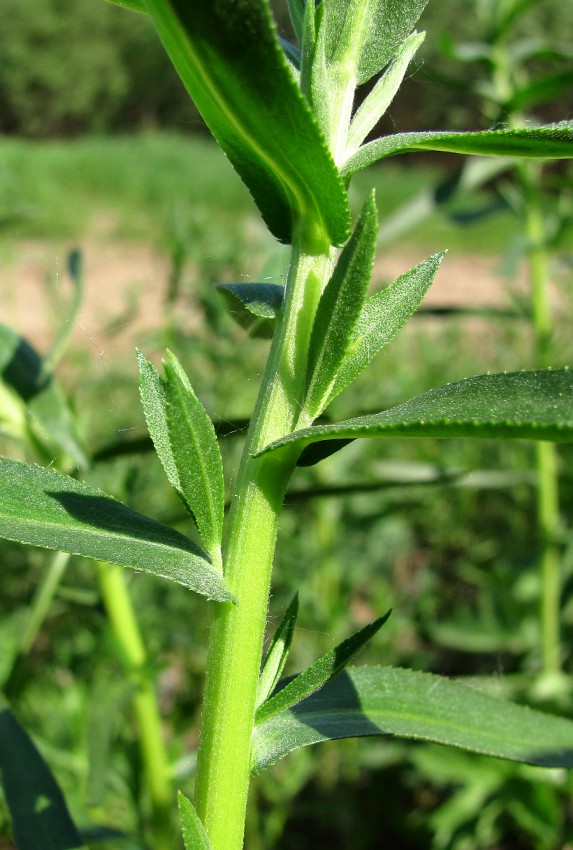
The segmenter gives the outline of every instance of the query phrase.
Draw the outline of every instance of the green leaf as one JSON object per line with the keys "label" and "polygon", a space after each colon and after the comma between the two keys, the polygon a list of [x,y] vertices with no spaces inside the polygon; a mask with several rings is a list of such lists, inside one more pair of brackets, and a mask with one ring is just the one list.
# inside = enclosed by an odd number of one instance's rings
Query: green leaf
{"label": "green leaf", "polygon": [[357,69],[357,83],[361,84],[369,80],[387,65],[416,24],[428,0],[330,0],[325,6],[325,25],[326,29],[325,46],[326,61],[329,65],[342,60],[349,53],[359,54]]}
{"label": "green leaf", "polygon": [[68,272],[72,283],[73,291],[72,297],[60,319],[60,328],[50,350],[44,359],[41,377],[46,378],[51,375],[67,349],[71,340],[84,298],[84,288],[83,259],[80,250],[74,249],[69,252],[67,260]]}
{"label": "green leaf", "polygon": [[27,413],[28,436],[44,456],[51,462],[56,454],[59,460],[66,460],[81,468],[85,468],[90,464],[80,441],[72,414],[61,387],[51,375],[45,375],[44,361],[35,349],[22,337],[5,325],[0,324],[0,375],[3,382],[19,396],[25,406]]}
{"label": "green leaf", "polygon": [[342,167],[341,173],[346,178],[377,161],[386,157],[414,150],[440,151],[467,155],[564,159],[573,158],[573,121],[565,121],[555,124],[529,128],[471,132],[444,132],[440,131],[403,133],[384,137],[366,144],[350,157]]}
{"label": "green leaf", "polygon": [[169,361],[164,364],[166,380],[162,381],[154,367],[139,352],[140,385],[143,404],[149,430],[158,454],[170,482],[194,516],[205,547],[213,556],[220,550],[224,512],[224,487],[222,461],[213,424],[203,406],[195,394],[180,364],[171,352],[167,352]]}
{"label": "green leaf", "polygon": [[263,662],[260,676],[256,703],[257,707],[263,703],[273,691],[283,671],[291,645],[298,613],[298,592],[293,598],[274,634]]}
{"label": "green leaf", "polygon": [[356,111],[352,119],[349,130],[347,144],[347,157],[357,150],[385,113],[390,105],[401,84],[410,63],[425,37],[425,33],[418,33],[414,32],[404,41],[393,58],[392,63]]}
{"label": "green leaf", "polygon": [[118,682],[114,679],[98,685],[93,691],[89,706],[89,722],[87,739],[88,757],[88,770],[86,796],[89,808],[102,805],[110,772],[111,753],[112,743],[125,708],[138,689],[138,683],[129,677]]}
{"label": "green leaf", "polygon": [[434,255],[399,277],[389,286],[369,298],[366,302],[357,323],[352,341],[335,380],[328,399],[328,404],[360,374],[371,361],[407,322],[418,307],[433,281],[444,255],[444,251]]}
{"label": "green leaf", "polygon": [[206,554],[182,534],[133,510],[97,489],[51,470],[0,458],[0,537],[19,542],[71,553],[132,568],[175,581],[216,601],[231,601],[233,597],[226,588],[221,574],[209,562]]}
{"label": "green leaf", "polygon": [[262,336],[264,327],[264,336],[271,336],[284,298],[284,286],[270,283],[231,283],[227,284],[217,284],[217,288],[227,300],[228,307],[234,319],[245,329],[252,329],[257,336]]}
{"label": "green leaf", "polygon": [[496,757],[540,766],[573,768],[573,722],[495,698],[472,688],[436,675],[392,668],[360,667],[350,668],[309,698],[261,723],[254,730],[252,757],[252,772],[259,773],[294,749],[322,741],[341,738],[385,735],[434,742]]}
{"label": "green leaf", "polygon": [[516,91],[509,102],[505,106],[509,114],[529,110],[539,104],[546,104],[558,98],[572,89],[573,83],[573,69],[569,68],[555,73],[541,76]]}
{"label": "green leaf", "polygon": [[179,791],[178,798],[179,810],[182,828],[182,832],[185,850],[210,850],[211,846],[206,833],[192,802]]}
{"label": "green leaf", "polygon": [[168,350],[168,359],[164,366],[166,377],[164,385],[166,401],[166,413],[169,438],[184,500],[195,517],[205,548],[212,554],[220,550],[224,515],[224,485],[222,461],[214,427],[205,409],[195,394],[185,373],[175,356]]}
{"label": "green leaf", "polygon": [[339,675],[349,662],[374,636],[389,618],[391,610],[344,641],[286,684],[275,694],[258,707],[255,718],[255,723],[260,724],[272,717],[295,705],[323,687],[328,681]]}
{"label": "green leaf", "polygon": [[70,816],[61,790],[48,766],[30,738],[15,718],[4,699],[0,696],[0,779],[12,821],[12,831],[18,850],[87,850]]}
{"label": "green leaf", "polygon": [[272,443],[255,454],[258,456],[295,443],[301,448],[318,441],[391,436],[449,438],[469,437],[480,438],[516,438],[562,442],[573,441],[573,372],[567,369],[476,376],[435,389],[380,413],[359,417],[330,425],[318,425],[298,431]]}
{"label": "green leaf", "polygon": [[308,106],[294,79],[275,34],[268,0],[219,0],[215,3],[190,3],[186,0],[144,0],[166,49],[182,80],[209,128],[250,190],[271,232],[281,241],[291,241],[293,220],[303,216],[315,221],[321,240],[326,235],[333,244],[341,244],[347,237],[349,213],[344,187]]}
{"label": "green leaf", "polygon": [[338,262],[318,304],[309,345],[305,407],[313,418],[322,411],[331,391],[339,367],[345,356],[363,305],[369,284],[374,262],[378,229],[376,205],[372,194],[364,206],[352,236],[340,255]]}

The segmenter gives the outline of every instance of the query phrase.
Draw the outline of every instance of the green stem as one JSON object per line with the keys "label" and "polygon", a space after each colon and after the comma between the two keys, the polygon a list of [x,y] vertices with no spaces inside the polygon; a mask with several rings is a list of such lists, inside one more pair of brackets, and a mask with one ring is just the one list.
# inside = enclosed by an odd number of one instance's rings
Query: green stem
{"label": "green stem", "polygon": [[[536,463],[538,479],[537,502],[537,522],[541,548],[540,565],[542,587],[541,596],[541,621],[543,670],[547,673],[559,672],[560,666],[560,554],[556,539],[559,523],[559,504],[557,454],[554,443],[537,443],[536,448]],[[532,308],[535,337],[536,367],[546,367],[550,360],[549,353],[552,331],[552,321],[549,286],[549,266],[545,240],[545,231],[538,187],[540,176],[540,167],[533,163],[520,164],[520,173],[526,201],[525,225],[529,244],[529,268],[532,290]]]}
{"label": "green stem", "polygon": [[119,647],[126,672],[135,680],[138,686],[132,701],[138,729],[142,759],[151,805],[155,850],[173,850],[173,831],[171,823],[171,813],[173,798],[167,755],[163,741],[161,723],[154,686],[146,671],[147,657],[127,587],[123,569],[110,564],[98,563],[98,577],[105,606],[114,635]]}
{"label": "green stem", "polygon": [[316,305],[331,271],[332,253],[327,240],[300,225],[296,230],[284,308],[275,333],[267,366],[239,472],[228,524],[224,558],[226,583],[239,603],[213,606],[213,611],[196,784],[196,807],[209,838],[212,850],[238,850],[242,847],[250,772],[250,749],[278,521],[286,487],[297,458],[288,454],[258,459],[251,457],[253,450],[282,435],[289,433],[306,418],[302,407],[307,349]]}

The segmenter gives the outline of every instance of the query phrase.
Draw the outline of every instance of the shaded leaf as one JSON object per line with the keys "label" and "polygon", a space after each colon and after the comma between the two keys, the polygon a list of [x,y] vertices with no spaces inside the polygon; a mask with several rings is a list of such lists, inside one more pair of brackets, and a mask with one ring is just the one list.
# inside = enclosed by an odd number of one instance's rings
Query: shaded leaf
{"label": "shaded leaf", "polygon": [[573,441],[573,372],[567,369],[476,376],[435,389],[380,413],[359,417],[330,425],[319,425],[296,432],[272,443],[255,454],[260,455],[294,443],[301,448],[318,441],[391,436],[453,438],[465,437],[484,438],[516,438],[564,442]]}
{"label": "shaded leaf", "polygon": [[12,830],[18,850],[87,850],[70,816],[62,792],[48,766],[30,738],[9,709],[4,699],[0,697],[0,778],[12,821]]}
{"label": "shaded leaf", "polygon": [[366,302],[357,323],[352,341],[333,384],[328,401],[329,403],[364,370],[371,361],[408,321],[418,307],[433,281],[444,255],[444,251],[434,255],[399,277],[389,286],[369,298]]}
{"label": "shaded leaf", "polygon": [[89,707],[89,722],[87,740],[88,756],[87,805],[91,807],[101,805],[105,794],[110,768],[112,742],[123,711],[137,690],[137,683],[128,679],[118,682],[114,680],[98,686],[94,691]]}
{"label": "shaded leaf", "polygon": [[313,664],[309,668],[292,679],[261,705],[257,709],[254,723],[259,724],[299,702],[320,689],[330,680],[339,675],[353,657],[365,646],[380,629],[390,616],[390,609],[387,613],[362,629],[344,641]]}
{"label": "shaded leaf", "polygon": [[146,13],[145,0],[106,0],[115,5],[128,9],[142,13]]}
{"label": "shaded leaf", "polygon": [[217,288],[226,299],[231,315],[245,329],[255,329],[256,336],[262,336],[264,327],[264,336],[272,336],[274,325],[284,298],[284,286],[268,283],[232,283],[228,284],[217,284]]}
{"label": "shaded leaf", "polygon": [[442,151],[467,155],[564,159],[573,158],[573,121],[564,121],[557,124],[529,128],[471,132],[443,132],[439,131],[404,133],[384,137],[366,144],[347,160],[340,171],[346,178],[382,158],[414,150]]}
{"label": "shaded leaf", "polygon": [[267,0],[219,0],[215,3],[190,3],[186,0],[144,0],[169,56],[209,128],[250,190],[270,230],[280,241],[290,242],[293,220],[301,216],[311,217],[333,244],[340,244],[346,239],[349,215],[345,190],[308,106],[292,75],[276,36]]}
{"label": "shaded leaf", "polygon": [[495,698],[463,684],[430,674],[392,668],[361,667],[347,669],[319,691],[296,705],[266,720],[254,729],[252,767],[254,773],[259,773],[294,749],[329,739],[386,735],[434,742],[496,757],[546,767],[573,767],[573,722]]}
{"label": "shaded leaf", "polygon": [[60,328],[52,345],[43,362],[42,373],[43,378],[50,377],[69,345],[84,298],[84,285],[83,260],[81,252],[74,248],[69,254],[67,260],[68,274],[73,286],[73,293],[70,302],[66,307],[63,315],[60,320]]}
{"label": "shaded leaf", "polygon": [[306,0],[287,0],[289,14],[291,21],[298,43],[302,44],[302,37]]}
{"label": "shaded leaf", "polygon": [[0,458],[0,537],[19,542],[62,551],[133,568],[161,577],[171,579],[216,601],[230,601],[233,597],[226,588],[221,573],[212,567],[205,553],[182,534],[133,510],[97,489],[51,470]]}
{"label": "shaded leaf", "polygon": [[339,368],[344,358],[362,308],[369,284],[375,257],[377,234],[377,214],[373,193],[366,203],[358,220],[354,233],[342,252],[332,275],[323,292],[317,308],[310,341],[307,368],[307,381],[304,406],[313,418],[323,410]]}
{"label": "shaded leaf", "polygon": [[200,820],[195,808],[189,799],[179,792],[178,797],[179,810],[182,828],[182,832],[185,850],[210,850],[211,846],[206,833]]}
{"label": "shaded leaf", "polygon": [[273,636],[263,662],[260,676],[256,703],[257,707],[267,699],[274,689],[284,668],[291,645],[298,613],[298,594],[296,592]]}
{"label": "shaded leaf", "polygon": [[195,394],[185,373],[175,356],[168,350],[168,359],[164,366],[166,377],[164,384],[166,403],[166,413],[169,438],[183,498],[193,514],[206,549],[213,554],[220,549],[224,515],[224,486],[222,460],[213,424],[203,406]]}
{"label": "shaded leaf", "polygon": [[557,99],[563,94],[571,90],[573,83],[573,69],[569,68],[555,73],[542,76],[534,80],[514,93],[509,103],[505,104],[508,114],[529,110],[539,104],[545,104]]}
{"label": "shaded leaf", "polygon": [[25,406],[27,417],[28,434],[42,454],[51,461],[55,454],[63,453],[66,460],[81,468],[87,468],[89,462],[78,435],[73,416],[61,387],[53,377],[45,374],[44,361],[37,351],[22,337],[10,328],[0,323],[0,376],[3,382],[15,392]]}

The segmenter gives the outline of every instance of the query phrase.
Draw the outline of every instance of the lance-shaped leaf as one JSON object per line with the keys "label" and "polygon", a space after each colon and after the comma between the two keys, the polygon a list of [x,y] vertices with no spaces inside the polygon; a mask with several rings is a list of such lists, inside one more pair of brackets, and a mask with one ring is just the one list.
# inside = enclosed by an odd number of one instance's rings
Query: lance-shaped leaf
{"label": "lance-shaped leaf", "polygon": [[540,766],[569,768],[573,766],[573,722],[501,700],[454,681],[430,674],[392,668],[349,667],[335,679],[309,698],[261,723],[254,730],[252,757],[252,772],[259,773],[294,749],[330,739],[387,735],[434,742],[496,757]]}
{"label": "lance-shaped leaf", "polygon": [[339,367],[345,356],[364,302],[372,271],[376,249],[377,233],[377,214],[373,194],[364,207],[352,236],[339,257],[338,262],[318,304],[309,345],[305,407],[312,417],[320,414],[328,398]]}
{"label": "lance-shaped leaf", "polygon": [[303,24],[305,12],[306,0],[287,0],[289,14],[295,35],[300,46],[302,40]]}
{"label": "lance-shaped leaf", "polygon": [[224,511],[224,487],[222,461],[213,424],[203,406],[195,394],[180,364],[172,353],[168,351],[168,362],[164,364],[166,379],[162,380],[153,366],[138,352],[141,395],[149,430],[157,452],[170,482],[194,516],[206,549],[212,554],[218,550],[221,542]]}
{"label": "lance-shaped leaf", "polygon": [[340,244],[346,239],[349,215],[345,190],[308,106],[294,79],[274,31],[268,0],[219,0],[207,3],[190,3],[186,0],[144,0],[171,60],[209,128],[250,190],[271,232],[281,241],[291,241],[293,220],[300,216],[311,217],[334,244]]}
{"label": "lance-shaped leaf", "polygon": [[334,381],[328,401],[329,403],[364,370],[371,361],[407,322],[418,307],[430,286],[444,256],[444,251],[434,255],[399,277],[389,286],[369,298],[366,302],[357,323],[350,346]]}
{"label": "lance-shaped leaf", "polygon": [[226,588],[221,573],[210,565],[207,554],[180,533],[131,509],[98,489],[51,470],[0,458],[0,537],[14,541],[62,551],[129,567],[178,582],[195,591],[217,601],[231,601],[233,597]]}
{"label": "lance-shaped leaf", "polygon": [[364,437],[386,437],[391,436],[453,438],[466,437],[489,438],[517,438],[563,442],[573,441],[573,372],[568,369],[561,369],[476,376],[435,389],[381,413],[359,417],[330,425],[318,425],[295,432],[263,448],[258,455],[277,450],[286,445],[297,444],[301,449],[310,444],[326,440],[348,440]]}
{"label": "lance-shaped leaf", "polygon": [[12,831],[18,850],[87,850],[71,818],[62,792],[50,769],[26,732],[18,722],[2,697],[0,701],[0,779],[12,821]]}
{"label": "lance-shaped leaf", "polygon": [[330,680],[337,676],[380,629],[390,616],[390,609],[387,613],[362,629],[344,641],[290,681],[281,689],[257,708],[255,722],[258,724],[298,703],[320,689]]}
{"label": "lance-shaped leaf", "polygon": [[298,613],[298,593],[296,593],[288,607],[282,619],[273,636],[263,662],[259,681],[257,697],[257,707],[267,699],[274,689],[284,668],[291,645]]}
{"label": "lance-shaped leaf", "polygon": [[366,82],[381,70],[393,57],[401,44],[413,29],[426,5],[427,0],[366,0],[330,0],[325,6],[325,57],[328,64],[332,64],[338,60],[343,61],[348,54],[358,54],[356,73],[358,85]]}
{"label": "lance-shaped leaf", "polygon": [[377,161],[386,157],[415,150],[438,151],[469,155],[561,159],[573,158],[573,121],[564,121],[556,124],[529,128],[471,132],[445,132],[439,131],[404,133],[384,137],[366,144],[350,157],[342,167],[341,172],[346,178]]}
{"label": "lance-shaped leaf", "polygon": [[182,828],[182,833],[185,850],[210,850],[211,846],[207,835],[200,820],[195,808],[189,799],[179,792],[178,797],[178,801],[180,817]]}
{"label": "lance-shaped leaf", "polygon": [[386,112],[401,84],[410,63],[425,37],[425,33],[414,32],[402,43],[393,59],[391,64],[356,111],[352,119],[349,130],[347,144],[347,156],[354,153]]}
{"label": "lance-shaped leaf", "polygon": [[175,356],[168,351],[168,359],[164,366],[166,377],[164,384],[166,403],[166,418],[171,449],[183,497],[195,518],[205,547],[211,553],[217,551],[221,545],[224,513],[224,485],[222,461],[213,424],[203,406],[195,394],[185,373]]}

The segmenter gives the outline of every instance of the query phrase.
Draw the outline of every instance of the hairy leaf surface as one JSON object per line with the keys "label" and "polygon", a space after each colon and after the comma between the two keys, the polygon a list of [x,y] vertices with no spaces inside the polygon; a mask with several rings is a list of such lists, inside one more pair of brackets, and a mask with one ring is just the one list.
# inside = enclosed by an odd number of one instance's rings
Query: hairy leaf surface
{"label": "hairy leaf surface", "polygon": [[161,577],[171,579],[216,601],[229,601],[233,598],[226,588],[221,574],[211,566],[205,553],[182,534],[133,510],[97,489],[51,470],[0,458],[0,537],[19,542],[62,551],[133,568]]}
{"label": "hairy leaf surface", "polygon": [[261,705],[256,711],[256,724],[261,723],[265,720],[296,704],[324,686],[326,682],[337,676],[347,665],[354,656],[366,645],[385,623],[392,612],[388,611],[385,615],[365,627],[344,641],[290,681],[273,696]]}
{"label": "hairy leaf surface", "polygon": [[517,438],[563,442],[573,441],[573,373],[568,369],[561,369],[476,376],[435,389],[380,413],[359,417],[330,425],[318,425],[295,432],[269,445],[256,454],[260,455],[296,443],[301,449],[312,443],[327,440],[348,440],[364,437],[385,437],[389,436],[453,438],[464,437],[491,438]]}
{"label": "hairy leaf surface", "polygon": [[284,668],[291,645],[298,613],[298,592],[293,598],[273,636],[263,662],[259,682],[257,697],[257,707],[266,700],[275,687]]}
{"label": "hairy leaf surface", "polygon": [[322,411],[345,355],[364,303],[373,268],[378,230],[376,208],[373,194],[365,205],[352,236],[342,252],[332,275],[322,295],[316,312],[309,347],[305,407],[313,417]]}
{"label": "hairy leaf surface", "polygon": [[562,159],[573,158],[573,121],[564,121],[556,124],[529,128],[471,132],[443,132],[439,131],[404,133],[384,137],[366,144],[350,157],[342,167],[341,173],[347,177],[383,158],[415,150],[441,151],[468,155]]}
{"label": "hairy leaf surface", "polygon": [[389,286],[369,298],[366,302],[357,323],[351,343],[330,392],[329,403],[362,372],[387,343],[393,339],[417,309],[433,281],[444,255],[441,251],[399,277]]}
{"label": "hairy leaf surface", "polygon": [[573,768],[573,722],[495,698],[468,686],[435,675],[388,667],[359,667],[347,669],[317,692],[298,704],[266,720],[255,728],[253,737],[252,768],[254,773],[259,773],[294,749],[327,740],[340,738],[389,735],[443,744],[504,759],[549,767]]}
{"label": "hairy leaf surface", "polygon": [[316,123],[293,77],[276,36],[267,0],[215,0],[209,3],[190,3],[186,0],[144,0],[170,58],[209,128],[250,190],[270,230],[281,242],[291,241],[293,219],[306,214],[318,223],[333,244],[340,244],[346,239],[349,217],[345,190]]}
{"label": "hairy leaf surface", "polygon": [[179,810],[182,828],[182,832],[185,850],[210,850],[211,846],[209,840],[197,813],[191,801],[179,791],[178,799]]}

